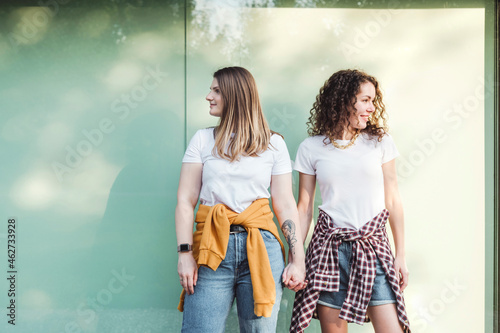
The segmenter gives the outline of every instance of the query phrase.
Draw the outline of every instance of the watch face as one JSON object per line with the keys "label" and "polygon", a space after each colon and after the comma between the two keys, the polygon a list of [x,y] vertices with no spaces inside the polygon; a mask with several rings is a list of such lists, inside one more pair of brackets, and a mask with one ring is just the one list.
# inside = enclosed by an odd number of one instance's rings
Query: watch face
{"label": "watch face", "polygon": [[178,252],[187,252],[191,250],[191,245],[187,244],[180,244],[178,247]]}

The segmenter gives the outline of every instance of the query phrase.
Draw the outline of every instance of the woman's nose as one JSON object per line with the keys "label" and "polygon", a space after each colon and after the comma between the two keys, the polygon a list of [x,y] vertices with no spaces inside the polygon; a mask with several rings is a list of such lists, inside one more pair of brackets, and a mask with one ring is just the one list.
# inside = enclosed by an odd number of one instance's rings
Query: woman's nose
{"label": "woman's nose", "polygon": [[375,107],[373,103],[374,102],[370,102],[369,108],[366,110],[369,112],[373,112],[375,111]]}

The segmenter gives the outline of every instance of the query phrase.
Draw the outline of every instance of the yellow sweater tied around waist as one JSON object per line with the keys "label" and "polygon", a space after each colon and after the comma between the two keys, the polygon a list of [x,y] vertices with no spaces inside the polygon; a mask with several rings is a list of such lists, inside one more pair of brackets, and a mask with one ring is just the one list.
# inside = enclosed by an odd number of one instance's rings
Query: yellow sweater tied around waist
{"label": "yellow sweater tied around waist", "polygon": [[[272,233],[280,243],[285,260],[284,248],[280,239],[277,227],[273,220],[273,214],[270,208],[268,199],[263,198],[255,201],[246,209],[239,214],[231,210],[221,203],[213,206],[200,205],[195,219],[197,223],[195,232],[193,236],[193,256],[199,266],[204,265],[215,271],[226,255],[230,232],[230,225],[241,225],[247,232],[247,256],[252,282],[254,302],[254,313],[258,316],[270,317],[276,296],[275,284],[265,244],[259,229],[266,230]],[[178,308],[182,313],[184,304],[185,290],[182,290]]]}

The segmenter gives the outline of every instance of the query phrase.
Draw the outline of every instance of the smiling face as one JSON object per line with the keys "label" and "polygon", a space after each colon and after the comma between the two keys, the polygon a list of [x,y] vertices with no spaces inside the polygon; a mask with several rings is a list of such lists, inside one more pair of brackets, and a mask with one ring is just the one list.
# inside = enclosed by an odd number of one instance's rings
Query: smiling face
{"label": "smiling face", "polygon": [[223,109],[223,102],[222,97],[218,83],[217,79],[215,78],[214,78],[211,86],[209,94],[206,96],[206,100],[209,101],[210,105],[210,113],[212,116],[221,117]]}
{"label": "smiling face", "polygon": [[356,101],[354,105],[354,110],[352,110],[349,119],[349,131],[352,132],[366,128],[371,113],[375,111],[375,107],[373,103],[376,95],[376,90],[374,85],[370,82],[365,82],[360,85],[359,91],[356,95]]}

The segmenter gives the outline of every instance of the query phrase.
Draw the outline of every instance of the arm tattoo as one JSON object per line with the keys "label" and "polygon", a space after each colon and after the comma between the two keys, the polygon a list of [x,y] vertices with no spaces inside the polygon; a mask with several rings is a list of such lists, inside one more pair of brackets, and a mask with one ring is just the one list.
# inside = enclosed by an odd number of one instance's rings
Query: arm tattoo
{"label": "arm tattoo", "polygon": [[295,225],[293,221],[289,219],[285,220],[287,221],[284,221],[281,227],[283,234],[289,245],[289,248],[292,254],[295,254],[295,244],[297,241],[295,233]]}

